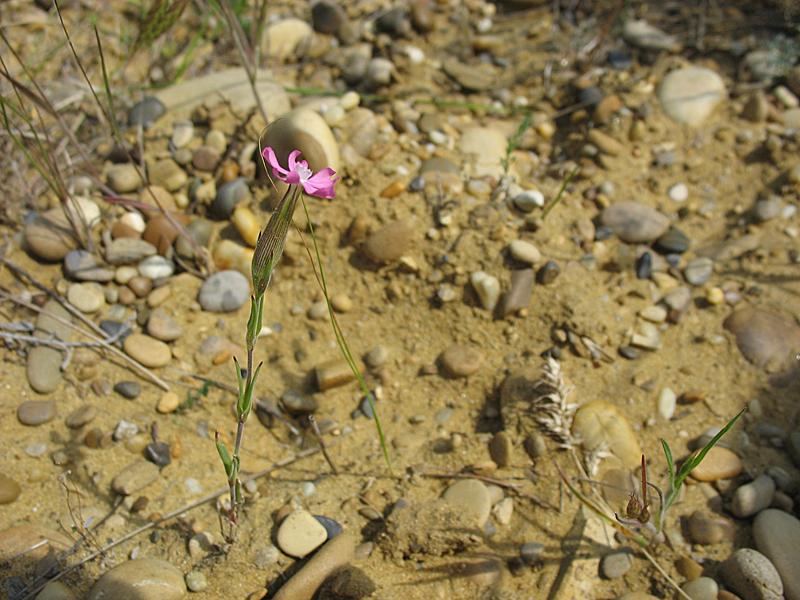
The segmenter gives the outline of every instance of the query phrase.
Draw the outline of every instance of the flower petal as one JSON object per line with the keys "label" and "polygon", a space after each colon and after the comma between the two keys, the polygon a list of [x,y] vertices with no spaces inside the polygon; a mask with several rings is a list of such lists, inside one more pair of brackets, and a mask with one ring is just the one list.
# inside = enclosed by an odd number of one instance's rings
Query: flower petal
{"label": "flower petal", "polygon": [[302,183],[305,192],[310,195],[322,198],[331,199],[335,197],[335,192],[334,185],[339,179],[334,170],[328,167],[320,171]]}
{"label": "flower petal", "polygon": [[301,151],[296,149],[291,152],[288,157],[288,165],[290,173],[296,171],[296,159],[301,155]]}
{"label": "flower petal", "polygon": [[278,173],[286,175],[290,172],[282,168],[276,156],[274,149],[268,146],[262,150],[262,156],[273,169],[273,171],[277,177]]}

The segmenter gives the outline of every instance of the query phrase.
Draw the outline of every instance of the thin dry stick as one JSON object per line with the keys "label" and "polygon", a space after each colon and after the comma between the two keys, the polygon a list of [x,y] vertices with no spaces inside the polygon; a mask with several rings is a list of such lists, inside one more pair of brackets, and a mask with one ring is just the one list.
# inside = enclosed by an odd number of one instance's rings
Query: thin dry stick
{"label": "thin dry stick", "polygon": [[109,351],[122,360],[130,364],[141,374],[163,390],[169,391],[170,387],[167,383],[153,373],[143,365],[134,359],[113,346],[108,344],[101,338],[56,315],[37,306],[31,303],[26,302],[7,293],[0,291],[0,298],[5,298],[15,303],[41,314],[45,314],[83,335],[98,343],[104,348]]}
{"label": "thin dry stick", "polygon": [[[48,583],[58,580],[81,567],[81,566],[99,556],[104,554],[115,547],[159,525],[229,493],[229,488],[226,486],[178,509],[166,514],[159,519],[146,524],[105,545],[105,546],[83,558],[77,563],[62,571],[24,596],[22,600],[28,600],[35,597]],[[278,469],[283,468],[319,452],[319,448],[311,448],[300,452],[292,457],[277,462],[269,467],[244,478],[243,484],[259,479]]]}

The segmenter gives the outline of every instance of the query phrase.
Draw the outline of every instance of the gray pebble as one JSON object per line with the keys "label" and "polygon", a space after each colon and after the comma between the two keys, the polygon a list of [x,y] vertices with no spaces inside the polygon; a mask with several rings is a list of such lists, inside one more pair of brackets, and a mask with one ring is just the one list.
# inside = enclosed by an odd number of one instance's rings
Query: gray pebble
{"label": "gray pebble", "polygon": [[681,589],[694,600],[716,600],[718,595],[719,587],[716,581],[708,577],[700,577],[688,583],[682,584]]}
{"label": "gray pebble", "polygon": [[615,579],[623,576],[629,571],[633,564],[633,560],[629,552],[623,551],[621,552],[615,552],[607,555],[602,558],[600,568],[603,576],[608,579]]}
{"label": "gray pebble", "polygon": [[541,557],[541,555],[544,549],[544,545],[537,542],[526,542],[520,546],[519,552],[521,560],[527,565],[534,565],[538,563]]}
{"label": "gray pebble", "polygon": [[92,404],[85,404],[70,413],[65,420],[67,427],[74,429],[80,428],[93,420],[97,414],[97,410]]}
{"label": "gray pebble", "polygon": [[773,479],[766,474],[762,474],[751,482],[737,488],[733,496],[731,504],[731,512],[736,516],[742,518],[751,516],[766,508],[771,504],[775,490],[775,483]]}
{"label": "gray pebble", "polygon": [[113,389],[122,396],[127,399],[132,400],[138,397],[141,392],[141,384],[135,381],[122,381],[115,384]]}
{"label": "gray pebble", "polygon": [[709,280],[713,272],[713,262],[710,258],[704,257],[700,257],[689,262],[684,269],[684,276],[688,283],[697,286],[703,285],[705,283]]}
{"label": "gray pebble", "polygon": [[250,293],[250,285],[246,277],[237,271],[228,270],[219,272],[208,278],[203,284],[199,292],[198,301],[204,310],[212,312],[229,312],[237,310],[248,300]]}
{"label": "gray pebble", "polygon": [[723,564],[721,570],[724,583],[744,600],[782,600],[784,591],[782,581],[775,567],[769,559],[758,551],[748,548],[740,548],[727,560]]}
{"label": "gray pebble", "polygon": [[250,196],[250,191],[246,181],[242,176],[232,181],[225,183],[218,188],[216,196],[211,208],[215,217],[222,219],[228,219],[232,214],[236,206],[241,202]]}
{"label": "gray pebble", "polygon": [[195,570],[191,570],[185,577],[187,589],[192,592],[201,592],[207,589],[208,584],[206,576],[202,572]]}
{"label": "gray pebble", "polygon": [[114,278],[114,271],[102,266],[94,255],[84,250],[73,250],[68,252],[64,259],[64,270],[66,275],[71,278],[82,281],[108,282]]}
{"label": "gray pebble", "polygon": [[162,102],[156,98],[151,96],[147,96],[133,106],[130,110],[128,116],[128,125],[132,126],[136,126],[140,125],[146,128],[158,119],[166,112],[166,108]]}
{"label": "gray pebble", "polygon": [[37,400],[35,401],[27,401],[20,404],[17,410],[17,418],[23,425],[32,426],[38,426],[50,421],[56,416],[56,406],[54,401],[48,400]]}

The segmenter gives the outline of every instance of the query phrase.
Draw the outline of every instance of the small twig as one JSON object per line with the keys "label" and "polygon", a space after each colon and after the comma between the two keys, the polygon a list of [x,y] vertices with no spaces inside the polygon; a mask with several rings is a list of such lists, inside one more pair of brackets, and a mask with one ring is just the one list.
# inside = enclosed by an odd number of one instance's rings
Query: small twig
{"label": "small twig", "polygon": [[313,432],[316,438],[322,453],[326,461],[330,467],[334,475],[338,475],[338,471],[327,451],[326,445],[315,418],[313,414],[308,414],[307,420],[311,426]]}
{"label": "small twig", "polygon": [[489,484],[508,489],[518,490],[520,484],[512,483],[490,477],[472,473],[438,473],[425,472],[418,474],[424,477],[439,479],[476,479]]}

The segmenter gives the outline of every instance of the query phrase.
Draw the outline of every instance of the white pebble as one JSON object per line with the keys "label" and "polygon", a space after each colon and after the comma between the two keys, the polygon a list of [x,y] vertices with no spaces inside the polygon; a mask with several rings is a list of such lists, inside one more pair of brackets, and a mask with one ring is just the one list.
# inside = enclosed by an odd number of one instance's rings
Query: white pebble
{"label": "white pebble", "polygon": [[425,58],[424,51],[419,48],[415,46],[406,46],[404,50],[409,59],[412,64],[419,64],[423,62]]}
{"label": "white pebble", "polygon": [[540,191],[533,189],[535,190],[525,190],[515,196],[513,200],[514,203],[518,209],[524,212],[530,212],[537,207],[543,207],[545,202],[544,196]]}
{"label": "white pebble", "polygon": [[668,421],[673,417],[675,411],[677,398],[675,392],[669,388],[664,388],[661,392],[658,401],[658,413],[663,420]]}
{"label": "white pebble", "polygon": [[146,224],[142,215],[137,212],[127,212],[119,218],[121,223],[140,233],[144,232]]}
{"label": "white pebble", "polygon": [[171,276],[174,272],[174,264],[169,260],[159,255],[154,255],[143,260],[138,264],[138,268],[140,275],[152,279],[157,279]]}
{"label": "white pebble", "polygon": [[304,496],[309,497],[315,494],[316,490],[316,485],[312,482],[304,482],[301,486],[301,490]]}
{"label": "white pebble", "polygon": [[442,132],[437,130],[433,130],[428,134],[431,141],[436,144],[440,146],[446,145],[449,139],[447,135]]}
{"label": "white pebble", "polygon": [[500,286],[497,278],[482,271],[476,271],[470,277],[470,281],[478,296],[483,307],[488,311],[492,312],[496,306],[500,295]]}
{"label": "white pebble", "polygon": [[669,188],[668,193],[669,198],[675,202],[683,202],[687,200],[689,195],[688,187],[682,183],[677,183]]}
{"label": "white pebble", "polygon": [[199,481],[193,478],[187,478],[184,482],[185,487],[187,491],[191,494],[200,494],[203,490],[202,486]]}
{"label": "white pebble", "polygon": [[349,91],[341,96],[340,101],[341,106],[346,110],[350,110],[358,106],[360,102],[360,97],[358,93],[354,91]]}

